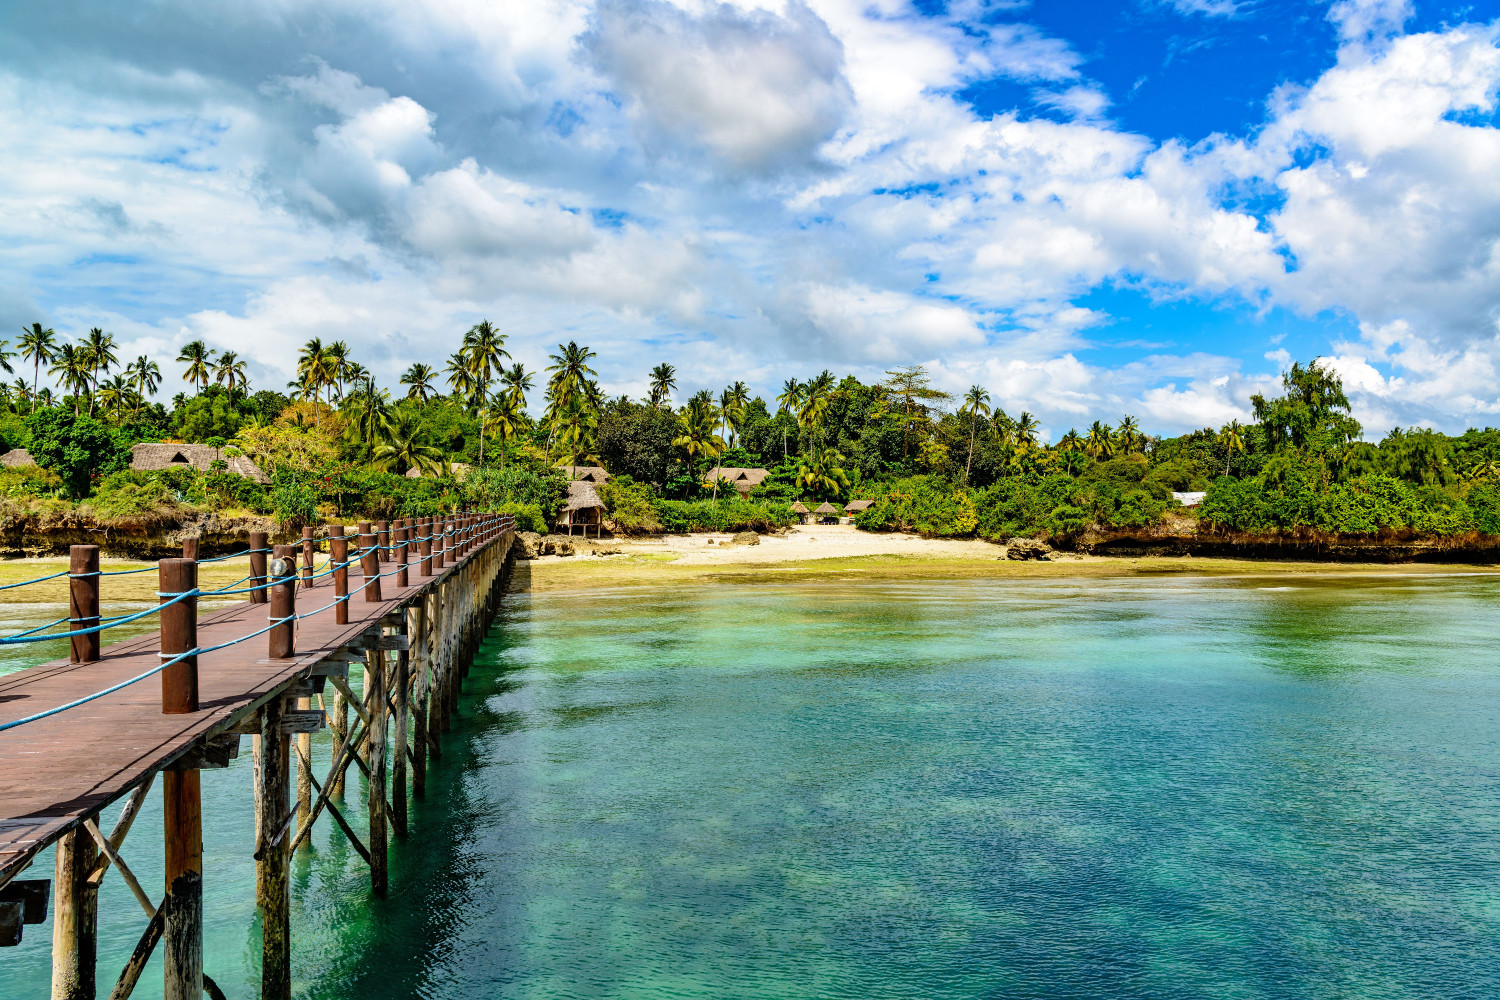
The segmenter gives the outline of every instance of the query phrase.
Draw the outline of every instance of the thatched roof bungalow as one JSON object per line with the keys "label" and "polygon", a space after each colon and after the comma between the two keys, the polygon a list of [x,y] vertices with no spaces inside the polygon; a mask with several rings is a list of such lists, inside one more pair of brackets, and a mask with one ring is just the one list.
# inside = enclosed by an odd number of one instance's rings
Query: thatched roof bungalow
{"label": "thatched roof bungalow", "polygon": [[224,450],[201,444],[140,443],[132,447],[131,469],[138,471],[158,471],[175,468],[191,468],[201,472],[209,472],[213,462],[222,459],[226,464],[226,471],[266,485],[271,480],[252,460],[243,455],[225,455]]}
{"label": "thatched roof bungalow", "polygon": [[27,449],[17,448],[0,455],[0,467],[13,468],[19,468],[38,465]]}
{"label": "thatched roof bungalow", "polygon": [[766,468],[756,468],[714,467],[705,474],[704,484],[711,487],[721,478],[730,482],[743,498],[756,486],[760,485],[770,473]]}
{"label": "thatched roof bungalow", "polygon": [[597,538],[600,533],[605,512],[605,506],[591,482],[579,480],[569,484],[567,505],[560,514],[555,529],[566,528],[569,535],[573,534],[574,527],[581,527],[583,535],[587,537],[588,527],[593,525]]}
{"label": "thatched roof bungalow", "polygon": [[861,499],[857,500],[852,500],[845,505],[844,509],[846,514],[853,514],[867,509],[874,505],[875,501],[866,499]]}
{"label": "thatched roof bungalow", "polygon": [[603,484],[612,478],[611,474],[601,467],[589,466],[558,466],[571,481],[580,481],[598,484]]}
{"label": "thatched roof bungalow", "polygon": [[816,519],[821,523],[836,523],[840,513],[839,509],[830,503],[824,502],[814,509],[813,514]]}

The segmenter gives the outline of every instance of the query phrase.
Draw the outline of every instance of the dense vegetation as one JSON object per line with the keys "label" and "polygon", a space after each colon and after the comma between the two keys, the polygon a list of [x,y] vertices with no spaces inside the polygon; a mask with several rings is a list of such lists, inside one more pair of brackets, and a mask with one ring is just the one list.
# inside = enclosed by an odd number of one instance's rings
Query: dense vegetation
{"label": "dense vegetation", "polygon": [[[1207,532],[1500,533],[1500,432],[1490,428],[1452,436],[1422,428],[1394,429],[1377,443],[1366,440],[1336,376],[1317,365],[1292,365],[1279,396],[1251,398],[1255,421],[1154,438],[1130,416],[1042,443],[1032,414],[1008,415],[977,385],[959,399],[935,389],[922,367],[896,368],[876,385],[825,371],[805,382],[790,379],[769,403],[736,381],[716,396],[704,390],[675,405],[676,372],[668,363],[652,369],[647,398],[607,397],[598,386],[589,348],[563,343],[540,374],[509,361],[504,338],[486,321],[469,330],[441,370],[415,363],[403,374],[398,397],[379,386],[342,343],[307,342],[288,392],[251,389],[240,357],[190,342],[178,357],[189,390],[156,403],[164,375],[144,356],[119,368],[112,336],[96,328],[76,344],[34,324],[11,351],[0,341],[0,366],[30,374],[0,388],[0,446],[28,448],[43,468],[0,471],[0,494],[8,504],[55,511],[75,505],[104,521],[144,520],[198,510],[263,514],[296,524],[346,516],[428,515],[466,503],[514,511],[533,530],[543,530],[564,504],[568,480],[558,466],[602,465],[617,477],[599,490],[618,532],[768,529],[792,523],[791,502],[873,500],[855,519],[862,528],[992,538],[1150,528],[1170,515],[1198,518]],[[221,460],[208,470],[129,471],[129,446],[140,441],[190,441],[251,458],[272,477],[267,486],[227,473]],[[771,474],[746,498],[707,476],[714,467],[766,467]],[[1206,492],[1196,512],[1180,507],[1172,491]],[[61,393],[39,384],[44,369],[57,380]],[[527,411],[540,381],[541,416]]]}

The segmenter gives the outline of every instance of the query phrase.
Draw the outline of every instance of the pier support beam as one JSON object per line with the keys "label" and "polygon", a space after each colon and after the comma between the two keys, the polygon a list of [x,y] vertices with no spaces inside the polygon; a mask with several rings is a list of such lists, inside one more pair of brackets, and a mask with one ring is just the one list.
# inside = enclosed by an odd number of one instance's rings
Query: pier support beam
{"label": "pier support beam", "polygon": [[368,800],[369,820],[369,844],[372,891],[379,896],[385,896],[388,884],[387,855],[388,837],[386,807],[386,777],[387,773],[386,742],[388,718],[384,653],[376,649],[366,653],[369,687],[365,693],[366,704],[370,717],[368,748],[370,752],[370,776]]}
{"label": "pier support beam", "polygon": [[408,629],[414,654],[414,662],[413,761],[413,795],[418,798],[424,797],[426,780],[430,673],[427,636],[426,598],[421,598],[407,611]]}
{"label": "pier support beam", "polygon": [[96,994],[97,888],[90,884],[89,877],[97,861],[97,846],[81,825],[57,840],[53,911],[52,1000],[94,1000]]}
{"label": "pier support beam", "polygon": [[195,769],[164,772],[164,820],[166,847],[166,888],[173,901],[163,932],[164,959],[163,990],[165,1000],[199,1000],[203,995],[203,921],[202,826],[200,772]]}
{"label": "pier support beam", "polygon": [[290,996],[290,950],[288,862],[285,839],[281,836],[287,808],[289,738],[283,733],[283,700],[275,697],[261,711],[260,755],[256,763],[256,778],[259,834],[256,845],[257,873],[257,903],[262,923],[262,1000],[287,1000]]}
{"label": "pier support beam", "polygon": [[[395,834],[399,839],[407,836],[407,765],[410,667],[409,652],[403,649],[395,653],[394,687],[395,701],[392,780],[392,817]],[[403,615],[396,633],[410,639],[406,616]],[[403,545],[398,551],[398,560],[404,562],[405,553]],[[404,537],[404,528],[400,531]]]}

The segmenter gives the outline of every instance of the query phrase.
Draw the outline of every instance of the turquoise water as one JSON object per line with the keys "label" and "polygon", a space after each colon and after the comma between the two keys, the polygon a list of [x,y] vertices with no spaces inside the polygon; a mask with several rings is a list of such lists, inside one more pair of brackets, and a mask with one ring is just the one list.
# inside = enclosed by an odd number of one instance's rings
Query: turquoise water
{"label": "turquoise water", "polygon": [[[293,864],[297,994],[314,998],[873,997],[1109,997],[1316,998],[1495,997],[1500,987],[1500,581],[1449,579],[1285,587],[1197,580],[727,586],[512,596],[469,682],[464,715],[394,863],[391,898],[372,902],[358,859],[329,824]],[[250,855],[248,759],[206,775],[209,971],[234,999],[256,995],[258,946]],[[101,979],[114,977],[145,919],[115,876],[104,887]],[[4,997],[46,997],[49,927],[31,927],[23,948],[0,953]],[[159,796],[124,852],[150,886],[160,884]],[[139,996],[160,990],[153,968]],[[363,812],[352,786],[348,814]]]}

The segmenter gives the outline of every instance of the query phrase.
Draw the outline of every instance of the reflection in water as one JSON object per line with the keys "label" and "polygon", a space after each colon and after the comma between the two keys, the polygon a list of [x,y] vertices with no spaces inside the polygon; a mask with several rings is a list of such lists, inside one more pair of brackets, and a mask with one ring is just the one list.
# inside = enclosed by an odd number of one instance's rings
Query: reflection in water
{"label": "reflection in water", "polygon": [[[1493,995],[1500,979],[1497,788],[1500,766],[1500,686],[1492,665],[1500,588],[1483,578],[1297,585],[1293,590],[1176,578],[1169,580],[726,586],[513,596],[468,684],[464,713],[393,863],[391,898],[372,902],[357,855],[327,826],[294,864],[296,982],[303,997],[1379,997]],[[234,996],[257,990],[248,759],[225,771],[208,774],[209,970]],[[101,969],[118,969],[145,920],[116,879],[106,881]],[[18,997],[46,996],[48,932],[30,927],[25,946],[0,958]],[[139,822],[126,854],[149,884],[160,883],[159,812]],[[353,780],[346,812],[358,824],[360,783]]]}

